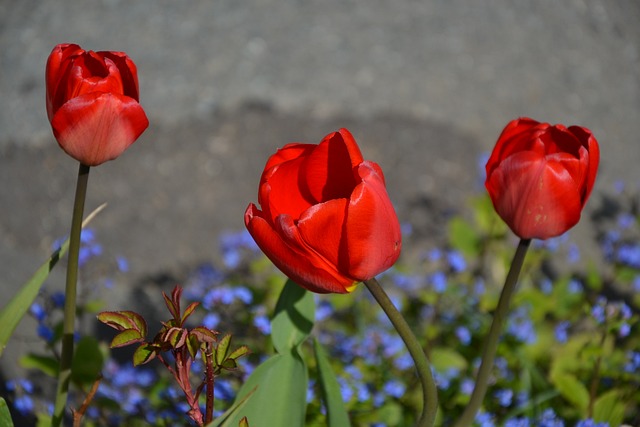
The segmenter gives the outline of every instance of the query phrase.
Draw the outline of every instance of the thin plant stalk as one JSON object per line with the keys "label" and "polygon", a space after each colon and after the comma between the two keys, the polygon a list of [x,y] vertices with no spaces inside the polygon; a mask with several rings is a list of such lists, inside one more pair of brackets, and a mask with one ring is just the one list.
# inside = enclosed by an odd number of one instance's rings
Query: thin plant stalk
{"label": "thin plant stalk", "polygon": [[504,322],[507,316],[510,302],[515,292],[518,279],[531,239],[521,239],[517,248],[504,284],[497,307],[494,313],[492,324],[488,335],[484,343],[483,355],[473,391],[470,400],[461,417],[455,425],[455,427],[466,427],[471,426],[480,407],[484,399],[488,386],[488,381],[493,367],[500,336]]}
{"label": "thin plant stalk", "polygon": [[63,324],[62,349],[60,360],[57,387],[54,410],[52,420],[52,427],[59,427],[64,416],[64,412],[67,402],[68,392],[71,376],[71,370],[74,348],[74,340],[76,309],[77,283],[79,258],[80,240],[84,207],[90,167],[80,163],[78,174],[69,242],[69,248],[65,292],[65,300]]}
{"label": "thin plant stalk", "polygon": [[430,364],[426,356],[424,351],[404,318],[395,307],[376,279],[372,278],[363,282],[365,284],[385,313],[404,342],[415,364],[421,382],[423,394],[423,409],[417,427],[432,427],[434,424],[438,406],[437,388],[432,375]]}

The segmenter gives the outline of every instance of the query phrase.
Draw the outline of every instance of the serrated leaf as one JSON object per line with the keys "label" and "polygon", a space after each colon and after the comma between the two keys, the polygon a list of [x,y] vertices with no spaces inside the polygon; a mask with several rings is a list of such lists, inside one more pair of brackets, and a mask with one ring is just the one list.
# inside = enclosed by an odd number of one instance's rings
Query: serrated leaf
{"label": "serrated leaf", "polygon": [[137,343],[144,341],[145,337],[141,335],[139,331],[132,329],[128,329],[121,332],[114,337],[111,343],[110,348],[117,348]]}
{"label": "serrated leaf", "polygon": [[190,330],[188,334],[195,336],[201,342],[212,343],[216,341],[217,332],[211,330],[203,326],[199,326]]}
{"label": "serrated leaf", "polygon": [[166,331],[163,337],[163,341],[170,344],[174,349],[180,347],[184,345],[188,335],[185,329],[180,328],[176,327],[172,327]]}
{"label": "serrated leaf", "polygon": [[194,311],[198,306],[200,302],[192,302],[185,310],[182,316],[181,321],[183,325],[185,321]]}
{"label": "serrated leaf", "polygon": [[0,427],[13,427],[13,424],[10,412],[7,405],[5,401],[1,396],[0,398]]}
{"label": "serrated leaf", "polygon": [[201,343],[197,336],[190,334],[189,333],[187,340],[186,339],[187,348],[191,357],[195,358],[197,353],[201,346]]}
{"label": "serrated leaf", "polygon": [[231,335],[226,333],[219,341],[216,348],[215,355],[215,359],[216,365],[221,366],[227,357],[231,340]]}
{"label": "serrated leaf", "polygon": [[334,373],[324,350],[322,346],[317,339],[314,339],[314,352],[316,357],[319,380],[321,386],[322,396],[327,412],[327,421],[329,426],[336,426],[345,427],[351,425],[348,415],[341,397],[342,395],[339,384]]}
{"label": "serrated leaf", "polygon": [[96,338],[89,336],[85,336],[80,339],[75,348],[71,371],[71,377],[74,382],[82,384],[92,384],[101,372],[104,364],[104,356],[99,347],[99,342]]}
{"label": "serrated leaf", "polygon": [[36,369],[51,377],[56,377],[58,373],[59,366],[59,362],[55,358],[48,356],[44,356],[33,354],[29,354],[20,358],[20,364],[23,368],[28,369]]}
{"label": "serrated leaf", "polygon": [[287,280],[276,305],[274,317],[271,323],[272,335],[272,341],[274,346],[278,353],[287,353],[301,344],[309,335],[312,329],[315,318],[315,302],[312,294],[296,284],[292,280]]}
{"label": "serrated leaf", "polygon": [[[162,292],[163,297],[168,310],[174,319],[180,319],[179,308],[179,304],[176,308],[176,306],[172,300],[165,294],[167,293]],[[175,294],[176,290],[175,287],[172,296],[176,295]]]}
{"label": "serrated leaf", "polygon": [[223,369],[230,370],[228,371],[236,370],[238,366],[237,362],[233,359],[228,358],[219,366]]}
{"label": "serrated leaf", "polygon": [[621,400],[617,390],[611,390],[606,392],[597,398],[594,404],[593,420],[598,423],[607,423],[611,426],[618,426],[622,424],[624,418],[626,406]]}
{"label": "serrated leaf", "polygon": [[136,366],[147,363],[156,357],[156,352],[157,348],[147,343],[144,343],[138,347],[134,353],[133,358],[133,362],[134,366]]}
{"label": "serrated leaf", "polygon": [[[47,261],[40,267],[36,271],[32,277],[24,284],[20,288],[20,290],[0,312],[0,345],[0,356],[2,355],[7,343],[18,324],[27,312],[35,299],[42,285],[59,260],[67,252],[69,244],[69,239],[65,239],[60,248],[54,251]],[[103,204],[88,215],[81,225],[85,227],[107,204]]]}
{"label": "serrated leaf", "polygon": [[236,360],[250,353],[249,347],[245,346],[241,346],[237,348],[230,354],[229,354],[227,358]]}
{"label": "serrated leaf", "polygon": [[134,329],[135,324],[132,322],[131,318],[120,311],[106,311],[98,314],[97,317],[98,320],[108,326],[120,331],[130,329]]}

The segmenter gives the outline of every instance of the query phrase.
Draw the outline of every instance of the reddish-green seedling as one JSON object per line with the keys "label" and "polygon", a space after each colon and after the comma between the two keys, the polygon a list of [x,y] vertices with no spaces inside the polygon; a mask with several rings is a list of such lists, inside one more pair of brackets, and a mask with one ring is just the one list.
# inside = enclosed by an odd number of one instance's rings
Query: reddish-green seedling
{"label": "reddish-green seedling", "polygon": [[[121,347],[134,344],[140,344],[134,353],[133,360],[134,366],[144,364],[156,358],[171,372],[184,394],[190,409],[186,414],[200,426],[210,423],[213,418],[214,386],[215,378],[225,370],[230,371],[237,369],[237,359],[250,353],[246,346],[241,346],[231,351],[231,334],[226,334],[219,339],[218,332],[202,326],[186,328],[186,321],[194,312],[200,302],[192,302],[182,313],[180,305],[182,290],[181,286],[176,286],[170,296],[163,292],[164,300],[172,318],[162,323],[162,327],[151,341],[146,341],[147,323],[141,315],[132,311],[114,311],[98,313],[99,321],[119,331],[110,344],[112,348]],[[194,389],[192,382],[192,365],[199,353],[205,367],[204,377],[200,379]],[[199,399],[203,390],[206,390],[206,401],[205,414],[200,410]],[[173,367],[162,354],[170,352],[174,360]]]}

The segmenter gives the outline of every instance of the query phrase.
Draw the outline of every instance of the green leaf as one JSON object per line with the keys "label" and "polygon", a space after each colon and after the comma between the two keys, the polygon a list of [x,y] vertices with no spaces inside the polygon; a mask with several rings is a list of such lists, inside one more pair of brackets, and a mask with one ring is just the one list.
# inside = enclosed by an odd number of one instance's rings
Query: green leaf
{"label": "green leaf", "polygon": [[192,302],[185,310],[183,314],[181,319],[181,323],[184,324],[187,318],[193,313],[200,303],[198,302]]}
{"label": "green leaf", "polygon": [[596,399],[594,406],[593,419],[597,423],[605,422],[612,426],[618,426],[622,424],[624,417],[626,405],[622,402],[621,402],[619,394],[617,390],[611,390],[606,392]]}
{"label": "green leaf", "polygon": [[5,401],[1,396],[0,398],[0,427],[13,427],[13,423],[11,417],[8,407]]}
{"label": "green leaf", "polygon": [[581,415],[586,415],[586,411],[589,403],[589,394],[587,389],[574,375],[566,373],[560,373],[551,377],[552,382],[563,397],[570,402],[580,411]]}
{"label": "green leaf", "polygon": [[26,369],[36,369],[51,377],[56,377],[58,373],[59,366],[59,362],[54,358],[49,356],[45,356],[33,354],[29,354],[22,357],[19,362],[22,367]]}
{"label": "green leaf", "polygon": [[[232,426],[229,422],[230,417],[235,414],[244,407],[246,403],[253,394],[257,388],[250,391],[240,400],[236,399],[235,403],[230,407],[221,415],[205,427],[228,427]],[[242,417],[240,421],[246,420],[246,417]]]}
{"label": "green leaf", "polygon": [[133,358],[133,363],[135,367],[139,365],[144,364],[155,358],[157,354],[156,350],[157,348],[147,343],[143,343],[138,347],[134,353]]}
{"label": "green leaf", "polygon": [[215,361],[218,366],[221,366],[227,357],[229,352],[229,348],[231,339],[231,334],[226,334],[218,343],[215,353]]}
{"label": "green leaf", "polygon": [[341,397],[340,387],[328,359],[325,351],[317,339],[314,339],[314,350],[322,393],[322,397],[327,409],[327,418],[328,426],[333,427],[342,427],[351,425],[348,415]]}
{"label": "green leaf", "polygon": [[100,349],[98,340],[93,337],[87,336],[80,339],[77,344],[73,359],[71,373],[71,377],[74,382],[82,384],[92,384],[101,372],[104,364],[104,356]]}
{"label": "green leaf", "polygon": [[276,305],[274,317],[271,323],[272,333],[272,342],[277,352],[283,354],[288,353],[293,349],[300,345],[309,335],[312,329],[315,315],[315,302],[312,294],[296,284],[292,281],[288,280],[283,289]]}
{"label": "green leaf", "polygon": [[251,427],[298,426],[303,426],[305,421],[308,374],[306,365],[303,359],[294,350],[288,353],[275,355],[257,367],[240,389],[236,398],[236,402],[242,401],[247,395],[253,391],[253,395],[246,402],[244,406],[222,421],[224,426],[237,426],[242,418],[246,416]]}
{"label": "green leaf", "polygon": [[137,343],[144,341],[144,338],[139,331],[132,329],[128,329],[121,332],[113,338],[110,347],[113,348],[117,348],[132,344]]}
{"label": "green leaf", "polygon": [[[0,356],[1,356],[13,332],[34,301],[42,285],[59,260],[67,252],[69,244],[69,239],[66,239],[63,243],[60,248],[53,252],[49,258],[20,289],[21,289],[3,309],[0,313],[0,346]],[[82,224],[84,228],[107,204],[103,204],[86,217]]]}

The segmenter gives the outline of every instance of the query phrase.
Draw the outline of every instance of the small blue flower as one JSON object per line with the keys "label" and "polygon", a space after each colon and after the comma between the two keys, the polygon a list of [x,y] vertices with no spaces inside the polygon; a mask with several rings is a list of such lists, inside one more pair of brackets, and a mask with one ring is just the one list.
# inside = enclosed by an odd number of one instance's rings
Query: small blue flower
{"label": "small blue flower", "polygon": [[460,252],[453,250],[447,252],[447,261],[452,270],[457,273],[466,270],[466,262],[464,258]]}
{"label": "small blue flower", "polygon": [[511,418],[506,421],[504,425],[504,427],[529,427],[531,426],[531,422],[528,418],[522,417],[517,417],[515,418]]}
{"label": "small blue flower", "polygon": [[609,427],[609,423],[603,422],[597,423],[592,419],[587,419],[585,420],[581,420],[577,423],[575,427]]}
{"label": "small blue flower", "polygon": [[411,223],[407,222],[403,222],[401,225],[401,230],[402,236],[408,236],[412,235],[413,231],[413,227]]}
{"label": "small blue flower", "polygon": [[125,273],[129,271],[129,263],[127,259],[123,256],[117,256],[116,259],[117,266],[120,272],[121,272]]}
{"label": "small blue flower", "polygon": [[474,380],[469,378],[464,378],[466,379],[463,379],[460,385],[460,391],[465,395],[466,395],[470,396],[472,393],[475,386],[475,382]]}
{"label": "small blue flower", "polygon": [[627,353],[627,362],[625,365],[624,370],[629,373],[637,373],[640,369],[640,352],[637,352],[631,351]]}
{"label": "small blue flower", "polygon": [[406,386],[401,382],[397,380],[390,380],[383,385],[383,389],[386,394],[392,397],[399,398],[404,396],[406,390]]}
{"label": "small blue flower", "polygon": [[47,312],[46,311],[42,305],[36,302],[32,304],[29,310],[30,312],[38,322],[42,322],[47,316]]}
{"label": "small blue flower", "polygon": [[578,246],[574,243],[570,243],[568,247],[567,256],[567,261],[572,264],[578,262],[580,259],[580,251]]}
{"label": "small blue flower", "polygon": [[317,320],[315,321],[320,322],[325,320],[333,315],[334,311],[332,304],[328,301],[323,299],[318,302],[315,315]]}
{"label": "small blue flower", "polygon": [[492,415],[488,413],[478,413],[475,418],[475,421],[479,427],[495,427],[495,423],[493,419],[493,415]]}
{"label": "small blue flower", "polygon": [[540,418],[538,423],[539,427],[564,427],[564,422],[558,418],[553,410],[549,408],[544,411]]}
{"label": "small blue flower", "polygon": [[447,278],[444,272],[438,271],[440,272],[433,273],[430,278],[431,279],[431,283],[433,288],[436,293],[442,293],[446,290],[447,282]]}
{"label": "small blue flower", "polygon": [[56,308],[63,308],[65,303],[65,294],[62,292],[58,291],[53,293],[50,296],[50,298]]}
{"label": "small blue flower", "polygon": [[203,326],[204,326],[209,329],[214,330],[216,329],[220,322],[220,316],[216,313],[210,312],[205,315],[203,319]]}
{"label": "small blue flower", "polygon": [[37,329],[37,333],[39,337],[43,339],[47,342],[50,343],[53,341],[54,337],[54,333],[53,329],[42,323],[38,325]]}
{"label": "small blue flower", "polygon": [[572,324],[568,321],[562,321],[556,326],[555,331],[555,337],[558,342],[562,343],[566,343],[568,339],[568,330],[571,325]]}
{"label": "small blue flower", "polygon": [[502,390],[497,390],[494,395],[498,401],[499,405],[506,407],[510,406],[512,402],[514,394],[512,390],[508,389],[500,389]]}
{"label": "small blue flower", "polygon": [[468,345],[471,341],[471,334],[468,328],[467,328],[463,326],[458,326],[455,330],[455,334],[459,340],[463,345]]}
{"label": "small blue flower", "polygon": [[23,415],[28,415],[32,413],[34,408],[33,400],[30,396],[22,395],[17,397],[14,401],[14,406],[17,411]]}
{"label": "small blue flower", "polygon": [[270,322],[267,316],[263,314],[259,314],[254,317],[253,322],[254,326],[263,334],[268,336],[271,332],[271,327]]}

